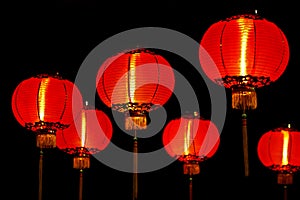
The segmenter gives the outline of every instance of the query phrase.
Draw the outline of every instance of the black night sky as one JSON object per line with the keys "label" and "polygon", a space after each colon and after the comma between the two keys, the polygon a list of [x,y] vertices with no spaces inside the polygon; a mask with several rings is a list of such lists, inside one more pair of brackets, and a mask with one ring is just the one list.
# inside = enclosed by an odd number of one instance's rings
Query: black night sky
{"label": "black night sky", "polygon": [[[2,196],[8,199],[38,199],[38,170],[39,150],[35,145],[35,136],[16,122],[11,110],[11,97],[16,86],[25,79],[41,73],[51,74],[59,72],[62,77],[74,81],[84,59],[98,44],[115,35],[131,29],[146,27],[162,27],[180,32],[199,42],[206,29],[215,22],[237,14],[254,13],[256,9],[259,15],[278,25],[286,35],[290,46],[290,60],[286,70],[279,80],[268,86],[257,90],[258,108],[248,112],[248,132],[250,176],[244,178],[241,123],[241,111],[231,109],[230,91],[228,91],[228,104],[224,126],[221,131],[221,142],[217,152],[213,157],[200,164],[201,173],[193,177],[193,200],[241,199],[274,200],[283,200],[283,186],[277,184],[277,174],[261,164],[257,155],[257,143],[262,134],[270,130],[290,123],[296,128],[300,127],[299,80],[297,68],[300,64],[298,52],[300,45],[298,25],[300,18],[296,3],[289,1],[276,2],[272,1],[207,1],[176,2],[172,1],[112,1],[104,3],[94,0],[64,0],[45,2],[13,1],[2,7],[6,12],[2,14],[2,56],[3,60],[0,93],[0,117],[2,137]],[[72,156],[58,149],[50,149],[44,151],[43,200],[78,200],[79,172],[72,168]],[[91,168],[84,170],[83,185],[83,200],[117,199],[132,200],[132,174],[116,170],[91,157]],[[188,199],[188,177],[184,175],[182,163],[176,161],[166,167],[152,172],[139,174],[139,200]],[[200,100],[201,116],[210,118],[210,102],[208,92],[203,79],[186,60],[170,52],[161,50],[161,52],[175,69],[190,81]],[[161,136],[162,131],[150,138],[139,139],[139,151],[147,152],[162,148]],[[132,138],[124,134],[112,119],[114,126],[112,142],[122,148],[131,150],[132,146]],[[172,96],[165,106],[167,121],[180,115],[176,98]],[[293,184],[289,186],[288,200],[300,200],[300,175],[296,172]],[[96,95],[95,106],[112,117],[112,111],[103,105]],[[181,86],[175,85],[175,89]]]}

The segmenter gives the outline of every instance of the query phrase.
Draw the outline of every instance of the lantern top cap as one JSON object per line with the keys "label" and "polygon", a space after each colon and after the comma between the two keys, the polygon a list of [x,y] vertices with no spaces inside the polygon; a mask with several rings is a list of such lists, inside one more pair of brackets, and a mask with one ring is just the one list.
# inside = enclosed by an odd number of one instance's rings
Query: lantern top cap
{"label": "lantern top cap", "polygon": [[245,18],[255,20],[261,20],[265,19],[256,13],[254,14],[249,13],[245,14],[240,14],[229,17],[224,20],[221,21],[226,21],[228,22],[234,20],[240,19],[241,18]]}
{"label": "lantern top cap", "polygon": [[272,132],[279,132],[283,131],[294,132],[300,132],[300,131],[293,127],[292,128],[290,124],[289,124],[285,127],[279,127],[272,130]]}
{"label": "lantern top cap", "polygon": [[144,52],[142,53],[147,53],[151,54],[156,55],[154,52],[148,49],[144,48],[136,48],[138,49],[134,49],[126,51],[125,54],[130,54],[141,53]]}
{"label": "lantern top cap", "polygon": [[33,77],[37,78],[48,78],[52,77],[50,78],[62,79],[62,77],[58,72],[55,74],[50,74],[44,73],[38,74]]}

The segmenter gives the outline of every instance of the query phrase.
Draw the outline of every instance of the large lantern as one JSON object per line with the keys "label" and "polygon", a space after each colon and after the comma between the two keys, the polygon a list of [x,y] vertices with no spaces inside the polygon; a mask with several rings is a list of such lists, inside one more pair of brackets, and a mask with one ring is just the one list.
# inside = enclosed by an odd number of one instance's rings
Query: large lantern
{"label": "large lantern", "polygon": [[201,66],[207,77],[217,84],[230,89],[232,94],[232,108],[242,110],[242,116],[245,174],[247,177],[249,173],[248,161],[247,132],[246,109],[257,109],[257,100],[256,89],[270,84],[278,79],[282,75],[286,68],[289,60],[290,53],[287,39],[281,29],[274,23],[263,18],[257,14],[245,14],[233,16],[224,20],[219,21],[210,26],[201,39],[199,51],[199,57]]}
{"label": "large lantern", "polygon": [[18,123],[27,129],[33,131],[36,135],[36,144],[39,149],[40,147],[39,173],[39,200],[42,198],[42,171],[43,149],[56,147],[56,134],[58,130],[67,128],[72,122],[73,117],[81,110],[83,103],[81,94],[78,88],[71,81],[64,79],[58,75],[41,74],[22,81],[16,88],[13,93],[11,104],[13,113]]}
{"label": "large lantern", "polygon": [[215,154],[219,146],[220,140],[220,136],[219,131],[215,124],[210,120],[201,118],[198,112],[194,112],[193,114],[187,114],[179,118],[170,121],[164,129],[162,138],[164,147],[166,151],[170,156],[183,162],[183,173],[189,175],[190,184],[189,189],[190,200],[192,199],[192,175],[200,173],[200,168],[199,163],[206,160],[211,157]]}
{"label": "large lantern", "polygon": [[148,128],[147,127],[147,121],[149,112],[165,104],[172,95],[175,83],[175,78],[173,70],[168,61],[162,56],[148,49],[136,49],[115,55],[106,60],[99,69],[96,80],[96,84],[97,92],[100,98],[106,105],[114,110],[125,113],[125,130],[134,131],[134,143],[133,147],[134,157],[134,175],[133,199],[137,199],[137,140],[136,131]]}
{"label": "large lantern", "polygon": [[83,199],[82,198],[83,172],[84,169],[90,168],[90,156],[104,150],[109,143],[111,139],[113,130],[111,122],[107,115],[102,111],[91,107],[86,105],[82,110],[80,115],[75,119],[68,129],[62,130],[57,134],[57,147],[63,151],[69,154],[73,155],[73,168],[79,170],[79,200]]}
{"label": "large lantern", "polygon": [[258,156],[262,164],[266,167],[276,172],[277,172],[277,183],[284,186],[284,196],[287,200],[287,185],[293,184],[293,174],[300,170],[300,131],[292,128],[290,126],[284,127],[279,128],[269,131],[262,135],[258,143],[257,150]]}

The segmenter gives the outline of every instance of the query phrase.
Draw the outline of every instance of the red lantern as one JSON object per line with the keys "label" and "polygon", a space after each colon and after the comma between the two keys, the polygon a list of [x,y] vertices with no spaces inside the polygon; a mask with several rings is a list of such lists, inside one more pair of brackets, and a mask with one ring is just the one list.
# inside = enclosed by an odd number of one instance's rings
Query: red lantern
{"label": "red lantern", "polygon": [[300,170],[300,131],[290,128],[277,128],[277,129],[269,131],[262,136],[259,141],[257,149],[259,158],[263,165],[271,169],[280,173],[293,173]]}
{"label": "red lantern", "polygon": [[286,68],[289,60],[290,53],[287,39],[281,29],[275,24],[256,14],[244,14],[234,16],[217,22],[210,26],[203,36],[200,43],[199,56],[201,66],[207,77],[217,84],[225,87],[231,89],[232,95],[232,109],[239,109],[243,111],[243,133],[244,143],[245,173],[248,177],[248,161],[246,123],[246,118],[245,109],[257,109],[257,102],[256,89],[270,84],[278,79],[282,75]]}
{"label": "red lantern", "polygon": [[171,96],[174,88],[175,81],[173,69],[167,60],[163,57],[149,50],[143,49],[138,49],[116,55],[108,59],[100,68],[97,75],[97,92],[102,101],[109,107],[120,112],[124,112],[128,111],[126,115],[125,128],[126,130],[145,129],[147,124],[147,120],[146,116],[148,112],[157,108],[157,107],[165,104]]}
{"label": "red lantern", "polygon": [[83,169],[90,168],[90,155],[95,154],[101,151],[106,148],[109,143],[111,139],[113,130],[111,122],[107,115],[103,111],[89,107],[86,105],[84,109],[82,109],[81,114],[78,118],[74,119],[74,121],[69,128],[61,131],[57,136],[57,147],[63,151],[74,156],[73,159],[73,169],[79,169],[79,199],[82,199],[83,175]]}
{"label": "red lantern", "polygon": [[57,75],[53,76],[45,74],[41,74],[25,80],[20,83],[14,91],[12,98],[12,110],[15,117],[19,124],[20,124],[24,127],[37,133],[37,146],[41,148],[48,148],[56,146],[56,130],[66,128],[72,123],[73,115],[79,112],[83,105],[81,93],[77,87],[71,81],[64,79]]}
{"label": "red lantern", "polygon": [[94,154],[104,150],[109,143],[112,136],[112,131],[113,131],[111,122],[107,115],[103,111],[96,109],[92,109],[87,106],[81,111],[81,115],[75,119],[68,129],[62,130],[57,134],[57,147],[62,150],[70,154],[74,155],[74,159],[73,166],[76,169],[84,169],[90,167],[90,163],[89,158],[91,154]]}
{"label": "red lantern", "polygon": [[204,119],[200,117],[198,112],[194,112],[193,114],[188,114],[181,117],[170,121],[167,125],[164,130],[162,139],[164,147],[167,153],[172,157],[184,163],[183,164],[184,174],[188,174],[190,182],[190,199],[192,199],[192,175],[200,173],[200,168],[199,163],[213,156],[216,152],[219,146],[220,140],[220,136],[219,131],[215,124],[210,120]]}
{"label": "red lantern", "polygon": [[277,183],[284,185],[284,189],[285,195],[284,193],[285,200],[287,197],[287,185],[292,184],[293,182],[293,174],[300,170],[300,131],[294,129],[289,126],[288,128],[283,127],[279,128],[269,131],[262,135],[258,143],[257,150],[259,159],[264,166],[278,173],[277,178]]}
{"label": "red lantern", "polygon": [[78,88],[73,83],[68,80],[64,79],[57,75],[52,76],[45,74],[41,74],[25,80],[20,83],[13,92],[12,101],[12,110],[15,117],[19,124],[28,129],[36,133],[36,139],[37,145],[40,149],[39,170],[39,200],[42,200],[42,180],[43,158],[43,153],[42,149],[56,147],[56,131],[62,129],[67,128],[72,122],[73,117],[81,110],[83,103],[81,94]]}

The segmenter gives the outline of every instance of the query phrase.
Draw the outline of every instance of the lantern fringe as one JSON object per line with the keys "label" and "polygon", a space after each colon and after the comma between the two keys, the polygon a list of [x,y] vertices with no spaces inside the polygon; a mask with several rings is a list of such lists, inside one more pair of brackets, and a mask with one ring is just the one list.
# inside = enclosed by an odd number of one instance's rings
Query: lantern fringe
{"label": "lantern fringe", "polygon": [[243,110],[256,109],[257,107],[257,97],[255,89],[256,88],[243,86],[244,87],[233,87],[232,90],[232,108],[235,109]]}
{"label": "lantern fringe", "polygon": [[192,175],[199,174],[200,172],[200,167],[198,162],[187,162],[189,163],[184,163],[183,166],[183,170],[184,174]]}
{"label": "lantern fringe", "polygon": [[277,176],[277,183],[280,184],[285,185],[289,185],[293,183],[293,174],[289,173],[279,173]]}
{"label": "lantern fringe", "polygon": [[142,130],[147,128],[147,119],[146,115],[140,115],[138,116],[126,116],[125,119],[125,129],[128,130]]}
{"label": "lantern fringe", "polygon": [[56,135],[52,133],[45,133],[41,134],[37,134],[36,139],[36,143],[37,147],[38,147],[42,149],[47,148],[52,148],[56,147]]}
{"label": "lantern fringe", "polygon": [[79,170],[83,169],[90,168],[90,160],[89,156],[82,157],[78,156],[76,156],[75,158],[74,156],[73,163],[73,168],[76,169],[81,169]]}

